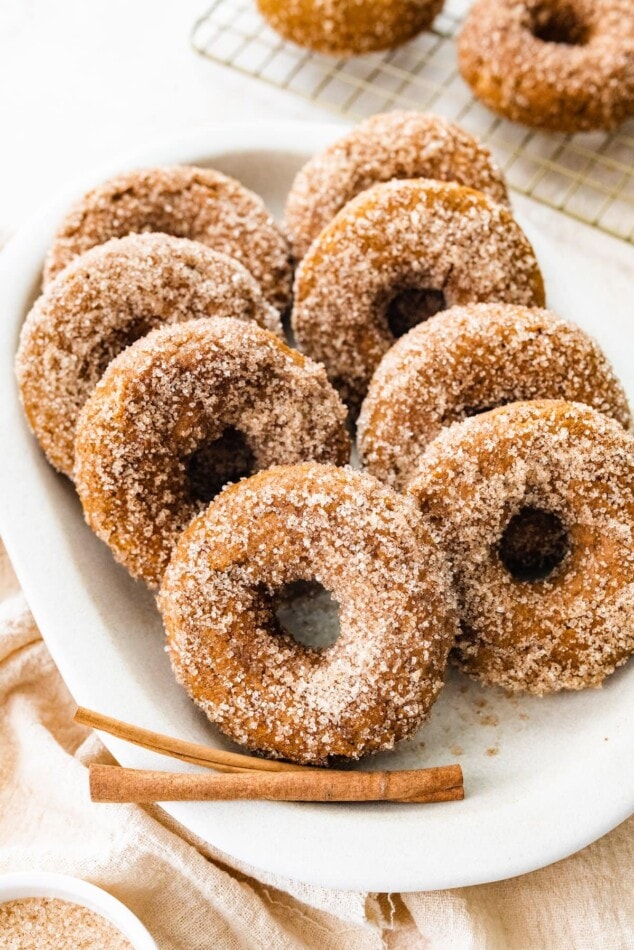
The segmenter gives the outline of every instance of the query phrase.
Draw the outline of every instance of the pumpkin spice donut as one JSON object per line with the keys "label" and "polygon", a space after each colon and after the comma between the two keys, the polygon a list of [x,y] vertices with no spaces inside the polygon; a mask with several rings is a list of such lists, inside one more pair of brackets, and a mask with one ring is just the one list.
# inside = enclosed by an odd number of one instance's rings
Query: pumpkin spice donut
{"label": "pumpkin spice donut", "polygon": [[634,4],[629,0],[476,0],[467,17],[458,40],[459,69],[476,96],[497,113],[530,126],[565,132],[615,128],[634,112]]}
{"label": "pumpkin spice donut", "polygon": [[258,8],[271,27],[285,39],[320,53],[346,57],[395,47],[402,44],[429,27],[443,6],[445,0],[333,0],[257,0]]}
{"label": "pumpkin spice donut", "polygon": [[254,325],[229,318],[207,318],[158,329],[133,344],[112,361],[81,412],[77,430],[74,477],[87,522],[132,574],[157,587],[177,538],[188,523],[226,483],[268,466],[310,460],[340,464],[348,462],[350,447],[345,425],[345,410],[322,368],[289,348],[274,335]]}
{"label": "pumpkin spice donut", "polygon": [[483,192],[499,203],[508,204],[508,196],[503,175],[487,148],[465,130],[439,116],[411,111],[396,111],[372,116],[305,164],[296,177],[287,200],[285,212],[285,228],[290,237],[295,259],[300,260],[319,233],[351,199],[374,184],[393,179],[424,178],[456,182]]}
{"label": "pumpkin spice donut", "polygon": [[510,404],[444,429],[421,458],[419,472],[407,488],[452,564],[462,623],[454,654],[457,665],[475,679],[510,690],[542,694],[560,690],[600,686],[605,678],[626,661],[634,649],[634,439],[617,421],[583,404],[547,400]]}
{"label": "pumpkin spice donut", "polygon": [[256,281],[240,263],[200,243],[155,232],[113,239],[75,258],[47,287],[32,308],[22,328],[16,366],[22,401],[29,423],[52,465],[70,477],[73,471],[75,430],[79,412],[111,360],[128,345],[158,326],[202,317],[225,316],[252,321],[282,337],[282,328],[278,311],[266,302]]}
{"label": "pumpkin spice donut", "polygon": [[209,168],[179,165],[138,170],[122,174],[96,187],[79,200],[61,223],[45,261],[44,282],[50,281],[76,256],[112,238],[140,232],[160,232],[201,242],[236,259],[248,269],[260,285],[267,300],[280,311],[286,310],[290,301],[292,270],[288,244],[261,199],[234,179]]}
{"label": "pumpkin spice donut", "polygon": [[411,330],[388,351],[375,372],[361,410],[357,430],[359,452],[365,467],[376,477],[401,490],[414,472],[421,453],[445,426],[507,403],[538,398],[547,398],[583,402],[613,417],[625,427],[630,425],[630,414],[624,390],[598,344],[577,326],[560,319],[548,311],[505,304],[474,304],[445,311]]}
{"label": "pumpkin spice donut", "polygon": [[[445,561],[412,504],[364,473],[322,465],[306,464],[267,470],[224,490],[201,516],[194,520],[179,540],[162,583],[159,604],[167,632],[168,650],[176,676],[207,716],[232,740],[268,756],[317,765],[392,748],[395,742],[412,734],[426,717],[442,685],[445,662],[456,631],[455,604]],[[288,585],[312,579],[332,593],[340,608],[340,635],[333,644],[319,651],[299,644],[276,620],[276,599]]]}
{"label": "pumpkin spice donut", "polygon": [[531,246],[507,208],[495,202],[482,193],[453,183],[419,179],[390,181],[368,189],[347,204],[315,240],[298,268],[295,283],[295,301],[290,322],[301,350],[324,364],[331,380],[353,412],[358,410],[377,364],[399,336],[434,312],[459,304],[494,301],[539,306],[544,304],[543,280]]}

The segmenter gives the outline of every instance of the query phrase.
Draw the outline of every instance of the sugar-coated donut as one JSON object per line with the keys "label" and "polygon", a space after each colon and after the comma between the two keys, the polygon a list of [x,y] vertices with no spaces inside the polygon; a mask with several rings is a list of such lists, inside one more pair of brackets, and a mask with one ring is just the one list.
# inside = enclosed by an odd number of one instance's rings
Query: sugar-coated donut
{"label": "sugar-coated donut", "polygon": [[[446,658],[456,632],[455,606],[446,563],[412,504],[366,474],[330,466],[306,464],[264,471],[225,490],[186,530],[177,545],[162,584],[159,602],[167,632],[169,653],[177,677],[208,717],[236,742],[269,756],[322,765],[334,759],[353,759],[387,748],[417,730],[441,689]],[[340,637],[330,646],[318,651],[299,644],[281,626],[275,617],[275,596],[297,580],[314,580],[330,591],[340,608]]]}
{"label": "sugar-coated donut", "polygon": [[460,71],[476,96],[496,112],[525,125],[566,132],[614,128],[634,113],[634,3],[630,0],[476,0],[465,21],[458,42]]}
{"label": "sugar-coated donut", "polygon": [[77,428],[75,471],[76,486],[89,525],[133,575],[157,586],[179,533],[225,483],[271,465],[311,460],[341,464],[349,459],[349,440],[345,427],[345,410],[322,368],[293,351],[272,334],[252,324],[227,318],[206,318],[155,330],[126,349],[111,363],[82,410]]}
{"label": "sugar-coated donut", "polygon": [[511,690],[542,694],[558,690],[597,687],[634,651],[634,439],[618,422],[581,403],[548,400],[511,404],[457,424],[441,432],[421,458],[419,473],[407,487],[452,563],[461,616],[461,632],[455,650],[456,663],[473,678]]}
{"label": "sugar-coated donut", "polygon": [[113,239],[75,258],[47,287],[32,308],[22,328],[16,366],[22,401],[29,423],[52,465],[72,477],[76,423],[79,412],[109,363],[124,348],[157,326],[203,317],[226,316],[252,321],[282,337],[282,328],[278,311],[266,302],[256,281],[240,263],[200,243],[155,232]]}
{"label": "sugar-coated donut", "polygon": [[306,163],[296,176],[286,203],[285,224],[296,260],[301,259],[314,239],[341,209],[358,194],[375,184],[392,179],[425,178],[456,182],[483,192],[499,203],[509,203],[503,175],[487,148],[465,130],[439,116],[411,111],[395,111],[372,116]]}
{"label": "sugar-coated donut", "polygon": [[625,427],[631,423],[626,394],[598,344],[580,328],[544,310],[504,304],[477,304],[450,309],[411,330],[388,351],[376,370],[360,414],[357,430],[359,451],[365,467],[378,478],[401,490],[414,472],[421,453],[442,428],[482,412],[513,401],[547,398],[583,402],[613,417]]}
{"label": "sugar-coated donut", "polygon": [[44,279],[46,284],[77,255],[112,238],[140,232],[157,231],[198,241],[236,259],[246,267],[259,283],[267,300],[279,310],[284,311],[290,303],[292,269],[288,243],[266,208],[261,198],[232,178],[212,169],[181,165],[132,171],[111,179],[90,191],[71,209],[61,224],[45,262]]}
{"label": "sugar-coated donut", "polygon": [[271,27],[287,40],[321,53],[340,56],[350,56],[398,46],[429,27],[443,6],[444,0],[257,0],[258,8]]}
{"label": "sugar-coated donut", "polygon": [[345,206],[316,239],[296,271],[295,298],[291,321],[300,349],[325,365],[330,379],[352,410],[358,410],[376,366],[398,336],[436,310],[459,304],[494,301],[540,306],[544,303],[543,280],[531,246],[507,209],[480,192],[452,183],[419,179],[384,182],[363,192]]}

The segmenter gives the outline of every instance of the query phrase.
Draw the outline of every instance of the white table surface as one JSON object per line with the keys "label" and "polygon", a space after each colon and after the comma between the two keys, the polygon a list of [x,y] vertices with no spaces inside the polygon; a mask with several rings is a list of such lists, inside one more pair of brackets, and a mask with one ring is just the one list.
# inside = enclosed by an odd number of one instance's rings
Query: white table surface
{"label": "white table surface", "polygon": [[89,168],[174,130],[201,126],[218,121],[293,117],[333,119],[317,107],[311,107],[289,94],[270,89],[206,61],[190,48],[189,35],[193,22],[207,7],[203,0],[4,0],[0,4],[0,132],[2,143],[0,166],[0,232],[14,230],[41,202]]}

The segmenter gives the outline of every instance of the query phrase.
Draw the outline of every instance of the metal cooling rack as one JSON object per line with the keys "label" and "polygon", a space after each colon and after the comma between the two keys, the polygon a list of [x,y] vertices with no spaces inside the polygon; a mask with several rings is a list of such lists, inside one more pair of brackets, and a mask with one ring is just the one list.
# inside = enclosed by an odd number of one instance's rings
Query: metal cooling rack
{"label": "metal cooling rack", "polygon": [[531,131],[495,116],[476,101],[458,73],[454,40],[465,10],[465,0],[449,0],[430,33],[424,33],[397,50],[345,60],[325,57],[286,43],[263,21],[252,0],[216,0],[194,25],[191,45],[203,56],[277,88],[290,91],[311,102],[354,120],[394,108],[431,110],[457,122],[487,143],[505,172],[510,186],[516,191],[615,236],[634,243],[634,120],[630,120],[618,132],[568,135]]}

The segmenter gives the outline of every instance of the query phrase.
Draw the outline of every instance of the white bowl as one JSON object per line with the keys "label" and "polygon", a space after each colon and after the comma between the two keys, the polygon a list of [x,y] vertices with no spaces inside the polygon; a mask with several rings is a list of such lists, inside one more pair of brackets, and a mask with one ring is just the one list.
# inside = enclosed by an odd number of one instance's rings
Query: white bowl
{"label": "white bowl", "polygon": [[[415,739],[363,767],[415,767],[461,761],[465,773],[466,801],[431,805],[341,804],[289,804],[266,802],[168,803],[163,807],[186,827],[219,849],[257,868],[318,885],[374,891],[399,891],[464,886],[517,875],[562,858],[604,834],[632,813],[634,793],[632,722],[634,715],[634,664],[629,663],[599,691],[509,699],[497,690],[486,690],[452,673],[427,725]],[[71,484],[53,473],[28,430],[17,397],[12,365],[20,326],[38,288],[43,257],[71,196],[65,195],[25,227],[0,256],[0,529],[31,607],[54,658],[77,702],[143,727],[220,747],[227,745],[174,681],[163,647],[163,634],[152,596],[139,584],[135,584],[85,525]],[[212,165],[231,173],[262,194],[274,212],[279,213],[294,173],[307,158],[342,132],[339,126],[281,123],[250,127],[223,126],[180,135],[97,172],[77,185],[76,193],[114,172],[144,164],[191,162]],[[559,245],[555,215],[543,229],[529,202],[518,203],[519,219],[533,242],[544,271],[551,307],[596,334],[633,397],[634,366],[628,273]],[[105,736],[103,740],[123,766],[189,770],[187,766]]]}
{"label": "white bowl", "polygon": [[127,938],[135,950],[157,950],[157,945],[141,921],[120,901],[99,887],[80,879],[66,875],[44,872],[19,872],[0,876],[0,904],[15,900],[27,898],[56,898],[85,907],[99,914],[119,930],[123,936]]}

